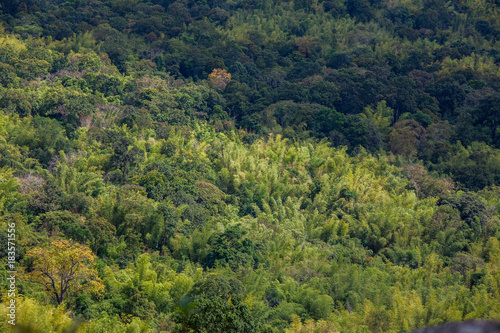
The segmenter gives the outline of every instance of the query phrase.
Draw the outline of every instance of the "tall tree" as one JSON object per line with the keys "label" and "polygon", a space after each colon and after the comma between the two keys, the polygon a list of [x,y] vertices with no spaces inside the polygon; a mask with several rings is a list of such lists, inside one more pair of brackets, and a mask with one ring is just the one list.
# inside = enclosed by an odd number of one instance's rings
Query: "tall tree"
{"label": "tall tree", "polygon": [[481,100],[477,109],[477,122],[483,124],[489,127],[491,131],[491,135],[492,145],[496,145],[497,133],[497,127],[500,126],[500,94],[493,94],[495,95],[490,95]]}
{"label": "tall tree", "polygon": [[111,158],[111,162],[121,170],[122,174],[122,182],[125,182],[127,174],[131,166],[135,165],[137,163],[142,160],[144,155],[143,151],[134,145],[133,145],[131,140],[122,134],[118,138],[113,145],[114,154]]}
{"label": "tall tree", "polygon": [[69,291],[81,291],[86,290],[99,293],[104,289],[103,285],[94,266],[95,256],[87,246],[75,243],[62,239],[51,241],[49,248],[36,247],[27,252],[26,256],[34,261],[32,270],[26,273],[27,278],[32,281],[43,286],[52,299],[60,305],[65,299],[65,297]]}

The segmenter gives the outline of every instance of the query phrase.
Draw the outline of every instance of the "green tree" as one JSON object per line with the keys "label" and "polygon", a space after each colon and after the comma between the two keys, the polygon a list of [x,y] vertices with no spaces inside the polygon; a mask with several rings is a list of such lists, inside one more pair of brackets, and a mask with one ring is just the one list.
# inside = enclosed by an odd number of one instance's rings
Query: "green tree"
{"label": "green tree", "polygon": [[253,320],[247,307],[236,298],[234,298],[227,302],[218,297],[213,297],[209,298],[199,298],[190,305],[183,314],[180,320],[180,324],[176,327],[174,331],[179,333],[190,332],[211,333],[222,332],[259,332],[258,327]]}
{"label": "green tree", "polygon": [[211,249],[203,263],[205,267],[214,267],[218,264],[225,265],[229,265],[233,270],[241,266],[254,266],[259,262],[254,246],[253,241],[249,238],[245,236],[246,232],[239,225],[235,225],[228,228],[223,233],[215,233],[210,237],[209,242]]}
{"label": "green tree", "polygon": [[497,146],[497,129],[500,125],[500,95],[489,95],[480,101],[478,106],[476,115],[477,119],[477,123],[484,125],[489,127],[491,132],[491,141],[492,145]]}
{"label": "green tree", "polygon": [[43,231],[51,238],[61,232],[67,237],[82,243],[91,241],[92,235],[84,222],[84,218],[78,215],[70,213],[69,211],[53,211],[42,214],[37,217],[36,224],[38,230]]}
{"label": "green tree", "polygon": [[130,168],[134,166],[144,159],[144,152],[134,145],[133,144],[132,140],[127,137],[121,132],[113,144],[113,149],[114,153],[110,160],[112,164],[119,168],[122,174],[121,182],[124,183],[127,179],[128,172],[130,171]]}

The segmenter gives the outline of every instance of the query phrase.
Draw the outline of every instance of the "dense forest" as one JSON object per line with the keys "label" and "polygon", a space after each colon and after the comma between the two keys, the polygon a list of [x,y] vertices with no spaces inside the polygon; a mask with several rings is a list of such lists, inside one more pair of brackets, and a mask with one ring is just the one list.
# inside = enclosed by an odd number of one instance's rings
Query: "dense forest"
{"label": "dense forest", "polygon": [[[0,3],[0,258],[9,265],[0,267],[2,301],[0,331],[39,332],[267,332],[405,332],[446,322],[476,319],[500,320],[500,18],[497,0],[332,0],[202,0],[9,0]],[[11,303],[15,302],[15,326],[8,323]],[[15,269],[15,297],[10,295]]]}

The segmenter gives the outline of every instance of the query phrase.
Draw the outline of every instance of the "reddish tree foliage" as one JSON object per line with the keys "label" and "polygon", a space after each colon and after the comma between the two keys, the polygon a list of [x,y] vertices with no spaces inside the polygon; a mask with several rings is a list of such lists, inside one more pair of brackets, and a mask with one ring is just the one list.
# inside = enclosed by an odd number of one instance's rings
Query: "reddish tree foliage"
{"label": "reddish tree foliage", "polygon": [[400,154],[409,157],[416,155],[420,146],[425,142],[426,138],[426,130],[419,123],[414,120],[405,120],[394,124],[393,129],[390,135],[389,145],[392,152],[396,154]]}

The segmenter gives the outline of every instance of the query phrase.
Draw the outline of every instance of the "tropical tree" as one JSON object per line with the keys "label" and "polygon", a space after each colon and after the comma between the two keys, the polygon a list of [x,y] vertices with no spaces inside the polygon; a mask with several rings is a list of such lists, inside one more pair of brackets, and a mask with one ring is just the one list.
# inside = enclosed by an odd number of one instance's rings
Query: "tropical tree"
{"label": "tropical tree", "polygon": [[262,330],[253,322],[247,307],[236,298],[227,303],[219,297],[213,297],[211,298],[199,298],[193,304],[189,304],[186,309],[182,309],[181,324],[174,331],[179,333],[190,332],[258,332]]}
{"label": "tropical tree", "polygon": [[231,74],[227,72],[227,70],[219,68],[215,68],[209,76],[210,82],[213,86],[219,89],[224,90],[229,82],[231,81]]}
{"label": "tropical tree", "polygon": [[58,239],[51,242],[49,248],[36,247],[27,252],[26,256],[33,260],[33,264],[32,269],[26,272],[26,277],[30,280],[43,286],[52,299],[59,304],[63,302],[68,292],[86,290],[93,292],[98,293],[104,289],[103,285],[94,266],[95,256],[87,246],[75,243],[62,239]]}

